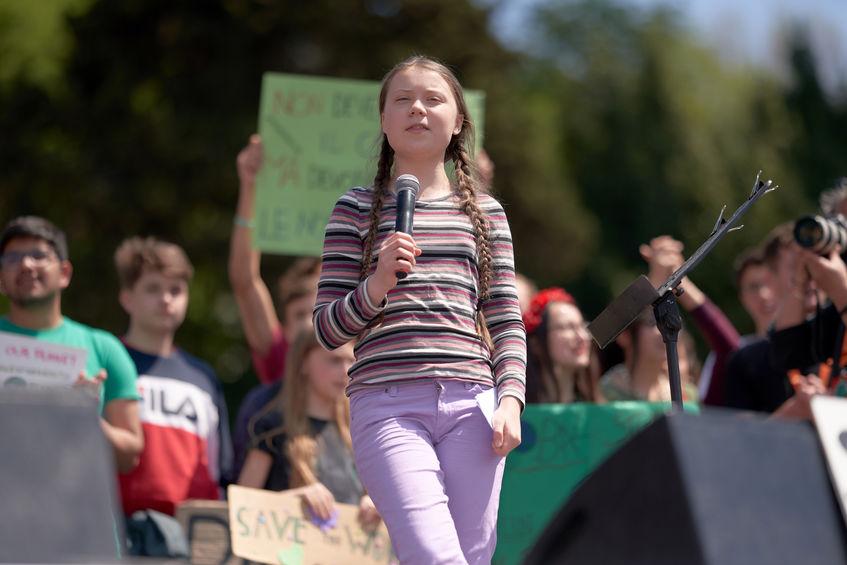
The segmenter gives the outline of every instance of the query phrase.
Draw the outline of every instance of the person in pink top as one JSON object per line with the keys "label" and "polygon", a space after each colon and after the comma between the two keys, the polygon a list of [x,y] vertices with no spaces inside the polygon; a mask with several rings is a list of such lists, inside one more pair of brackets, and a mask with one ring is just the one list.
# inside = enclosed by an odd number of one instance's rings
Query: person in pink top
{"label": "person in pink top", "polygon": [[252,234],[256,184],[256,176],[262,164],[263,150],[261,138],[254,134],[239,154],[236,161],[239,180],[239,195],[230,243],[230,251],[228,268],[230,281],[240,314],[244,333],[251,351],[254,369],[261,383],[246,394],[238,410],[233,431],[233,443],[236,475],[243,463],[251,434],[251,423],[261,408],[269,403],[279,392],[286,364],[287,351],[295,336],[302,331],[311,328],[311,316],[315,301],[320,264],[320,259],[313,257],[306,257],[296,260],[279,279],[277,289],[278,317],[270,291],[262,278],[260,270],[261,253],[253,247]]}
{"label": "person in pink top", "polygon": [[259,135],[252,135],[246,147],[237,156],[237,167],[239,179],[239,195],[230,243],[228,270],[230,281],[239,310],[246,339],[253,355],[254,367],[261,382],[265,384],[272,383],[282,378],[285,366],[285,352],[293,337],[311,324],[311,314],[316,294],[320,261],[316,258],[303,258],[295,262],[278,282],[278,298],[281,317],[278,317],[270,291],[261,276],[261,253],[253,247],[252,234],[256,184],[256,176],[262,164],[263,148]]}

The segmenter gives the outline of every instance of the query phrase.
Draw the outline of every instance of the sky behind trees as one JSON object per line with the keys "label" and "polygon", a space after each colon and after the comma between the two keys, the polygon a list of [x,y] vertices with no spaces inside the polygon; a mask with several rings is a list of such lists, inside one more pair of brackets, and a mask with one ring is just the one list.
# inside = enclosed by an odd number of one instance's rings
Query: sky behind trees
{"label": "sky behind trees", "polygon": [[[620,0],[620,4],[647,11],[660,7],[666,7],[676,11],[682,16],[682,21],[697,37],[727,60],[753,66],[765,66],[786,77],[788,71],[784,62],[787,45],[787,35],[792,27],[798,25],[808,28],[823,84],[830,93],[844,90],[847,74],[847,6],[839,0]],[[561,1],[539,0],[510,0],[504,3],[493,0],[478,0],[481,4],[493,7],[492,30],[506,42],[520,48],[532,51],[532,16],[536,7],[546,4],[567,4],[568,0]]]}

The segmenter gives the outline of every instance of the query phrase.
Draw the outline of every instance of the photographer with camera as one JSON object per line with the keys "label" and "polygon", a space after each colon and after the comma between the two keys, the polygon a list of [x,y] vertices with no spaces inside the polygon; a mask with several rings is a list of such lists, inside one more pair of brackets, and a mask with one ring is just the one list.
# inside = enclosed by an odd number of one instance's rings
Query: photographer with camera
{"label": "photographer with camera", "polygon": [[[802,271],[798,258],[799,247],[793,243],[793,222],[774,227],[763,244],[761,255],[768,272],[769,283],[776,308],[775,317],[770,332],[744,344],[729,359],[726,374],[726,405],[732,408],[777,414],[796,391],[783,361],[777,359],[777,347],[771,338],[772,327],[785,328],[802,323],[805,318],[815,312],[817,298],[811,285],[797,285],[798,271]],[[804,369],[804,373],[817,370],[810,362]]]}
{"label": "photographer with camera", "polygon": [[[847,313],[847,267],[841,254],[847,249],[847,219],[839,213],[847,202],[847,182],[843,178],[837,187],[821,195],[822,209],[826,215],[802,218],[796,222],[794,232],[796,244],[796,287],[801,296],[815,288],[823,292],[831,303],[825,308],[818,307],[815,316],[808,320],[803,317],[796,297],[790,297],[783,312],[778,316],[773,337],[776,362],[789,370],[790,378],[794,369],[812,364],[820,364],[817,373],[825,390],[845,394],[845,385],[841,383],[844,364],[847,360],[844,356],[845,331],[844,318]],[[791,378],[792,384],[797,385],[797,378]]]}
{"label": "photographer with camera", "polygon": [[847,267],[841,255],[847,248],[847,220],[842,214],[847,208],[847,179],[841,179],[836,187],[822,194],[821,201],[823,215],[802,217],[794,223],[793,242],[785,251],[788,260],[786,266],[792,275],[770,337],[773,365],[785,372],[793,393],[775,413],[786,417],[810,418],[809,399],[816,394],[829,393],[844,394],[846,389],[842,382],[843,367],[847,359],[844,355],[844,317],[847,313]]}

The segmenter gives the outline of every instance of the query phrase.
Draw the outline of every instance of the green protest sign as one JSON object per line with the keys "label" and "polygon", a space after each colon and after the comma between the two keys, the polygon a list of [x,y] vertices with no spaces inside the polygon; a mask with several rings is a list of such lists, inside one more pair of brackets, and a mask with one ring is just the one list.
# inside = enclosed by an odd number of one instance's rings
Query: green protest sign
{"label": "green protest sign", "polygon": [[669,409],[666,403],[616,402],[608,404],[528,405],[522,415],[522,445],[508,456],[503,480],[498,521],[498,538],[497,549],[492,563],[496,565],[515,565],[521,563],[537,538],[579,483],[629,437]]}
{"label": "green protest sign", "polygon": [[[271,73],[266,73],[263,78],[258,129],[263,141],[265,161],[257,179],[254,245],[264,251],[282,254],[315,256],[321,254],[324,230],[333,206],[338,197],[353,186],[369,186],[375,173],[380,137],[378,102],[379,82]],[[484,117],[484,93],[476,91],[464,91],[477,132],[477,147],[481,146]]]}

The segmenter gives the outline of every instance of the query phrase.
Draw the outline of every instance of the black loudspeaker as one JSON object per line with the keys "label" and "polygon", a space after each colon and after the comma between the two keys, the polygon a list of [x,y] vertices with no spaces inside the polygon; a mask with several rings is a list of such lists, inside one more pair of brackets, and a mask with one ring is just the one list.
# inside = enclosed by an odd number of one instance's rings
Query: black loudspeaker
{"label": "black loudspeaker", "polygon": [[524,563],[528,565],[568,564],[737,565],[815,564],[828,565],[847,563],[845,529],[816,433],[811,425],[760,420],[722,412],[699,415],[676,414],[659,419],[633,437],[599,467],[581,484],[540,537]]}
{"label": "black loudspeaker", "polygon": [[100,427],[97,401],[75,390],[52,388],[48,389],[7,389],[0,391],[0,498],[0,561],[24,563],[92,562],[117,562],[119,540],[123,540],[123,521],[118,519],[116,481],[113,455]]}

